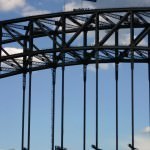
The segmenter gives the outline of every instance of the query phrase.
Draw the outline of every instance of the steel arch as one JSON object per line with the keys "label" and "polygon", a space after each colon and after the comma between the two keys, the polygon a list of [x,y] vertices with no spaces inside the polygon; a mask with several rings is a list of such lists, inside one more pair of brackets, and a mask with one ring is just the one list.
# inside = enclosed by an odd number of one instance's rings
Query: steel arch
{"label": "steel arch", "polygon": [[[150,8],[117,8],[115,9],[94,9],[90,10],[82,9],[74,9],[74,11],[34,16],[22,18],[3,21],[0,22],[0,50],[0,78],[3,78],[18,74],[50,68],[54,68],[61,67],[63,63],[63,54],[65,54],[64,65],[68,66],[84,64],[91,64],[97,61],[100,63],[122,63],[120,62],[129,63],[132,61],[135,63],[149,63],[149,57],[150,29]],[[44,48],[39,47],[35,41],[40,38],[49,38],[50,43],[48,48]],[[122,32],[128,32],[129,36],[129,43],[122,43],[120,39]],[[7,51],[7,47],[12,44],[16,44],[19,51],[16,53],[12,53]],[[145,46],[139,43],[145,40]],[[98,60],[96,60],[96,53],[98,50]],[[85,39],[84,33],[88,33]],[[85,42],[89,43],[85,46],[83,45]],[[96,33],[99,33],[99,37],[96,36]],[[89,42],[91,38],[93,43]],[[134,56],[131,58],[132,52]],[[134,32],[138,30],[138,33]],[[95,39],[98,38],[99,40]]]}

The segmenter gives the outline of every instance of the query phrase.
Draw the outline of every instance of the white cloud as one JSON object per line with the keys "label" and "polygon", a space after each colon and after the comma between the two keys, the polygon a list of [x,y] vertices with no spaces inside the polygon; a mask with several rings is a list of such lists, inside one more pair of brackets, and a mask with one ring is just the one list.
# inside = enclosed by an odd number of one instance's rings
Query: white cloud
{"label": "white cloud", "polygon": [[[111,63],[112,64],[105,63],[101,63],[103,64],[99,64],[99,69],[105,70],[105,71],[111,68],[112,66],[113,68],[113,64]],[[87,67],[88,70],[93,72],[97,71],[96,70],[95,64],[89,64]]]}
{"label": "white cloud", "polygon": [[[147,133],[150,133],[150,127],[146,127],[141,131],[143,132],[139,131],[140,132],[135,135],[135,148],[137,148],[139,150],[149,150],[150,148],[150,134]],[[122,150],[126,150],[129,143],[129,139],[125,139],[122,141],[120,141],[120,145]]]}
{"label": "white cloud", "polygon": [[145,127],[143,131],[143,133],[147,134],[148,132],[150,135],[150,127],[148,126],[149,127]]}
{"label": "white cloud", "polygon": [[[20,53],[24,52],[23,51],[23,50],[19,48],[9,47],[5,47],[7,48],[4,48],[6,52],[10,55]],[[3,51],[2,53],[3,57],[5,55]]]}
{"label": "white cloud", "polygon": [[140,150],[149,150],[150,148],[150,138],[148,136],[144,136],[143,134],[143,136],[141,135],[137,136],[135,138],[135,143],[136,147]]}
{"label": "white cloud", "polygon": [[74,9],[80,8],[80,5],[75,2],[69,2],[71,3],[67,3],[64,7],[65,7],[65,11],[72,11]]}
{"label": "white cloud", "polygon": [[[135,138],[135,148],[137,148],[137,150],[149,150],[150,148],[150,138],[148,136],[142,135],[136,135]],[[120,141],[120,145],[122,150],[127,150],[127,149],[129,142],[125,141],[122,141],[121,143]]]}
{"label": "white cloud", "polygon": [[23,7],[25,4],[26,3],[25,0],[0,0],[0,11],[9,11],[17,9],[15,8]]}
{"label": "white cloud", "polygon": [[[18,53],[22,53],[23,51],[23,50],[19,48],[9,47],[5,47],[4,49],[8,54],[9,55],[17,54]],[[6,68],[5,67],[7,68],[8,67],[11,67],[9,66],[5,63],[2,63],[2,67]],[[7,54],[5,54],[2,50],[2,56],[7,56]],[[17,60],[21,60],[24,58],[20,57],[22,58],[18,58]]]}
{"label": "white cloud", "polygon": [[30,16],[37,15],[51,13],[49,11],[45,10],[41,10],[37,9],[34,7],[27,4],[26,4],[21,11],[22,16]]}
{"label": "white cloud", "polygon": [[[0,11],[6,11],[4,12],[13,11],[17,9],[18,9],[20,14],[23,16],[29,16],[43,14],[50,13],[49,11],[45,10],[38,9],[33,6],[32,6],[29,4],[28,4],[26,0],[0,0]],[[40,4],[42,3],[37,3]]]}
{"label": "white cloud", "polygon": [[[5,47],[4,50],[10,55],[21,53],[23,52],[23,49],[19,48],[11,47]],[[34,57],[33,56],[33,61],[38,62],[42,62],[40,60]],[[6,56],[7,55],[3,52],[2,51],[2,56]],[[21,60],[24,58],[21,57],[19,58],[17,58],[17,60]]]}
{"label": "white cloud", "polygon": [[[120,39],[120,44],[123,45],[129,45],[130,43],[130,33],[122,33]],[[145,38],[137,45],[140,46],[146,46],[147,44],[146,38]],[[135,40],[138,34],[136,32],[134,38]]]}
{"label": "white cloud", "polygon": [[108,70],[110,66],[110,64],[105,64],[107,63],[103,64],[99,64],[99,68],[103,70]]}
{"label": "white cloud", "polygon": [[141,0],[143,1],[139,0],[99,0],[101,1],[97,1],[96,3],[89,2],[85,2],[87,3],[96,7],[97,8],[110,8],[125,7],[139,7],[139,6],[141,7],[148,6],[146,7],[150,6],[150,1],[148,0]]}
{"label": "white cloud", "polygon": [[139,0],[100,0],[95,3],[96,2],[83,1],[85,0],[83,0],[81,4],[81,1],[73,0],[72,1],[72,2],[66,4],[65,7],[66,10],[73,10],[75,8],[92,8],[90,9],[94,8],[92,9],[97,8],[115,8],[119,7],[117,8],[122,7],[143,7],[147,6],[146,7],[150,6],[150,1],[148,0],[141,0],[143,1]]}

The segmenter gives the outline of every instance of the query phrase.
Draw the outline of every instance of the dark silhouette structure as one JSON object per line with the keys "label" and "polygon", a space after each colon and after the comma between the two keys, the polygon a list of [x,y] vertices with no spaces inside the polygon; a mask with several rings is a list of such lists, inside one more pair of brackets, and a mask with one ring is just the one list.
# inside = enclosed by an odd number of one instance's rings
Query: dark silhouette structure
{"label": "dark silhouette structure", "polygon": [[68,149],[64,148],[63,149],[59,146],[55,146],[55,150],[66,150]]}
{"label": "dark silhouette structure", "polygon": [[98,148],[94,145],[91,145],[92,148],[96,150],[103,150],[99,148]]}
{"label": "dark silhouette structure", "polygon": [[[66,150],[64,147],[64,103],[65,99],[64,95],[65,81],[64,83],[65,73],[65,67],[76,65],[83,65],[84,98],[83,119],[83,150],[86,150],[86,89],[87,67],[88,64],[95,64],[96,72],[96,81],[95,118],[96,122],[95,131],[95,144],[91,147],[96,150],[101,150],[98,141],[99,136],[98,133],[99,128],[98,119],[99,119],[98,112],[98,105],[99,101],[98,94],[98,75],[99,63],[115,63],[116,96],[116,150],[118,150],[119,137],[118,136],[118,83],[119,63],[131,63],[131,114],[132,144],[127,145],[133,150],[135,149],[134,138],[134,63],[144,63],[148,64],[149,82],[150,84],[150,8],[118,8],[116,9],[101,9],[87,10],[81,9],[72,11],[27,17],[17,19],[2,21],[0,23],[0,79],[23,73],[23,92],[22,115],[22,150],[24,150],[24,139],[25,135],[24,131],[25,117],[25,105],[26,77],[29,73],[29,86],[28,109],[28,141],[27,150],[30,150],[30,132],[31,110],[32,79],[32,72],[52,68],[52,84],[53,88],[52,93],[53,96],[52,101],[52,133],[51,150]],[[61,111],[61,139],[60,146],[55,146],[55,103],[55,98],[56,72],[58,67],[62,67],[62,88]],[[41,48],[35,41],[37,38],[48,37],[51,44],[46,48]],[[19,52],[14,54],[8,52],[5,47],[11,43],[14,43],[20,46]],[[129,42],[123,44],[120,40],[121,35],[124,30],[128,30],[129,36]],[[90,32],[94,32],[93,42],[92,44],[88,42]],[[139,45],[146,37],[147,45]],[[135,29],[139,29],[140,32],[135,34]],[[82,41],[80,45],[77,44],[79,40]],[[109,43],[111,37],[113,39],[110,44]]]}
{"label": "dark silhouette structure", "polygon": [[130,144],[128,145],[130,149],[131,147],[131,150],[137,150],[139,149],[135,148]]}

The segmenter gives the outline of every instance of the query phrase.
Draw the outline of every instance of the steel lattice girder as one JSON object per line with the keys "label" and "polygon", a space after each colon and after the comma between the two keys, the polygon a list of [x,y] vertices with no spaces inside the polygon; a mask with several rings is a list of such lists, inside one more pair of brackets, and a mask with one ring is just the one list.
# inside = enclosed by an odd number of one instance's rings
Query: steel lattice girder
{"label": "steel lattice girder", "polygon": [[[66,12],[42,15],[3,21],[0,22],[0,66],[1,70],[0,74],[0,78],[2,78],[18,74],[23,73],[29,72],[29,70],[33,71],[51,68],[61,67],[63,64],[63,57],[65,56],[64,66],[67,66],[85,64],[91,64],[96,62],[96,53],[98,50],[98,59],[99,63],[119,63],[123,62],[130,63],[132,60],[135,63],[149,63],[148,53],[150,49],[148,45],[149,45],[150,33],[150,8],[124,8],[120,9],[102,9],[86,10],[82,9],[76,10],[70,12]],[[45,41],[45,43],[51,43],[48,47],[44,48],[39,47],[40,42],[37,44],[36,40],[41,38],[47,38],[49,42]],[[18,50],[15,54],[8,50],[8,46],[9,44],[17,45]],[[128,41],[122,41],[120,40],[123,33],[127,33],[128,37]],[[131,53],[135,54],[132,59]],[[84,33],[88,34],[84,37]],[[85,47],[84,43],[88,43]],[[142,42],[145,44],[140,44]]]}

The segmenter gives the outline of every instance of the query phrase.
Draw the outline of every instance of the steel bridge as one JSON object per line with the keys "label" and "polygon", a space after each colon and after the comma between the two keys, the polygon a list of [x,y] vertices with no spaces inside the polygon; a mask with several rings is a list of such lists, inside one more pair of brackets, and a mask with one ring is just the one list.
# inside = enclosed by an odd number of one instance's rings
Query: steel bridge
{"label": "steel bridge", "polygon": [[[118,150],[118,71],[119,71],[118,67],[120,63],[131,63],[131,104],[132,112],[131,110],[132,122],[132,140],[128,147],[133,150],[135,149],[134,140],[134,63],[144,63],[148,64],[148,72],[150,78],[150,8],[117,8],[115,9],[75,9],[69,12],[65,12],[48,14],[8,20],[0,22],[0,78],[4,78],[19,74],[23,74],[23,95],[22,118],[22,150],[25,149],[24,144],[24,131],[25,99],[26,76],[29,72],[29,94],[28,117],[28,143],[27,150],[30,150],[30,132],[31,110],[31,90],[32,72],[51,68],[53,73],[53,82],[52,119],[52,150],[56,149],[59,150],[65,150],[64,145],[64,103],[65,99],[64,94],[64,88],[65,66],[83,65],[84,77],[84,98],[83,121],[83,150],[86,150],[86,84],[87,64],[95,64],[96,68],[96,105],[95,116],[96,120],[95,133],[95,144],[91,145],[93,149],[100,150],[98,142],[98,131],[99,127],[98,122],[98,104],[99,100],[98,95],[98,77],[99,63],[115,63],[116,85],[116,150]],[[60,146],[55,146],[54,136],[55,130],[55,94],[56,74],[56,70],[58,67],[62,67],[62,87],[61,120],[61,142]],[[129,41],[123,44],[120,38],[124,32],[127,32],[129,36]],[[10,45],[17,47],[17,53],[13,53],[6,48],[11,46]],[[44,38],[48,38],[46,40],[47,46],[41,45],[37,42]],[[141,44],[143,40],[147,44]]]}

